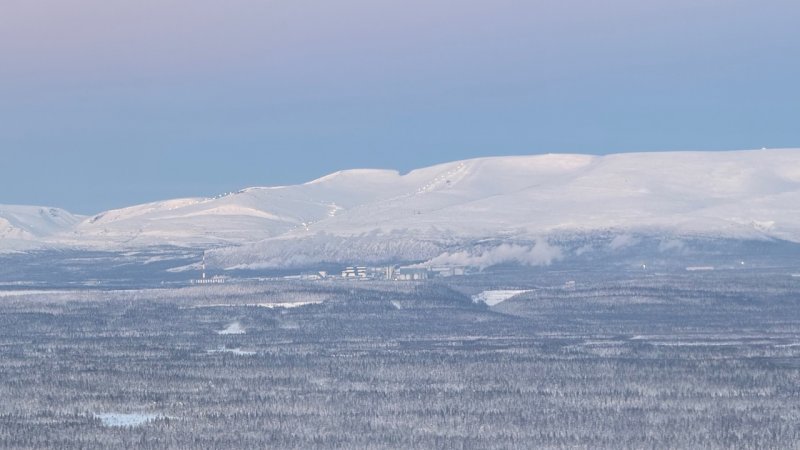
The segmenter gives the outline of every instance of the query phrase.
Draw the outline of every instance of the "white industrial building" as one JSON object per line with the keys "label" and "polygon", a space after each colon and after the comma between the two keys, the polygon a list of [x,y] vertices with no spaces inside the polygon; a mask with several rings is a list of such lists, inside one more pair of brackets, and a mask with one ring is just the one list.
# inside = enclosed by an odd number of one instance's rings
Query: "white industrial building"
{"label": "white industrial building", "polygon": [[363,266],[350,266],[342,271],[342,277],[346,279],[368,279],[367,272],[367,267]]}
{"label": "white industrial building", "polygon": [[395,280],[409,281],[418,280],[424,280],[429,278],[429,272],[428,268],[410,267],[399,267],[395,272]]}

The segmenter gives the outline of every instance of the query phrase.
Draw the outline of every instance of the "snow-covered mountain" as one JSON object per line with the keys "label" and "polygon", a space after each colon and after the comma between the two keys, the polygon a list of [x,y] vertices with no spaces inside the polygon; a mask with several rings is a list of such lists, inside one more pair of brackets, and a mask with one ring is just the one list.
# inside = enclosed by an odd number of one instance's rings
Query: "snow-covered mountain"
{"label": "snow-covered mountain", "polygon": [[4,235],[0,220],[0,242],[21,238],[59,245],[117,248],[163,245],[226,248],[211,253],[224,265],[275,266],[291,260],[298,264],[322,260],[353,260],[371,255],[406,260],[444,258],[457,252],[462,243],[495,239],[510,245],[527,241],[527,247],[505,249],[533,261],[557,257],[557,250],[547,244],[555,236],[603,231],[626,235],[632,233],[654,233],[679,236],[709,236],[742,239],[773,238],[800,242],[800,150],[796,149],[719,152],[632,153],[603,156],[556,154],[472,159],[433,166],[403,174],[389,170],[347,170],[299,185],[247,189],[221,197],[169,200],[105,212],[80,221],[64,212],[58,226],[44,227],[39,219],[15,224],[0,212],[0,217],[13,225]]}
{"label": "snow-covered mountain", "polygon": [[[402,176],[394,172],[343,172],[315,181],[310,186],[323,192],[330,185],[344,185],[376,196],[345,204],[346,196],[330,196],[344,208],[329,217],[317,219],[307,227],[295,228],[277,237],[233,249],[214,251],[222,266],[276,267],[289,262],[300,266],[322,260],[338,261],[429,260],[434,262],[485,266],[510,260],[543,265],[564,255],[551,243],[599,232],[618,236],[612,246],[624,247],[632,234],[750,239],[773,238],[800,242],[800,150],[771,150],[767,151],[651,153],[599,156],[577,155],[550,155],[486,158],[448,163],[415,171]],[[475,245],[484,240],[497,240],[497,245]],[[309,185],[286,189],[309,190]]]}
{"label": "snow-covered mountain", "polygon": [[63,209],[48,207],[10,205],[0,205],[0,251],[21,250],[38,247],[47,239],[70,230],[81,221],[84,217],[71,214]]}

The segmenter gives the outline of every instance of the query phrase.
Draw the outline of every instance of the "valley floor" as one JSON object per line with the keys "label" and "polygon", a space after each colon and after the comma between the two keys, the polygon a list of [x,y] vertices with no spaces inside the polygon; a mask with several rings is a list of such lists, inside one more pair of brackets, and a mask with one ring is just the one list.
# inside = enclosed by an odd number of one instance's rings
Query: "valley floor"
{"label": "valley floor", "polygon": [[[308,283],[298,282],[119,291],[0,292],[0,448],[587,448],[791,448],[800,440],[800,280],[779,272],[587,276],[567,288],[544,272],[433,283]],[[518,290],[522,293],[491,307],[473,302],[471,296],[490,289]],[[292,309],[280,305],[306,302]]]}

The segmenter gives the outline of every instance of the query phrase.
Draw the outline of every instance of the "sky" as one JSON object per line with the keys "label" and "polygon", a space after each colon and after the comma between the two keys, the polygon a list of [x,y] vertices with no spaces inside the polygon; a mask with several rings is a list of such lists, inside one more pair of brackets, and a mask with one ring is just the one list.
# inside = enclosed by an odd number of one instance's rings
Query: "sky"
{"label": "sky", "polygon": [[482,156],[568,152],[598,154],[639,151],[800,147],[800,34],[797,30],[800,2],[793,0],[344,0],[5,0],[0,3],[0,203],[58,206],[84,214],[156,200],[188,196],[211,196],[247,187],[301,183],[340,169],[370,167],[405,171],[435,163]]}

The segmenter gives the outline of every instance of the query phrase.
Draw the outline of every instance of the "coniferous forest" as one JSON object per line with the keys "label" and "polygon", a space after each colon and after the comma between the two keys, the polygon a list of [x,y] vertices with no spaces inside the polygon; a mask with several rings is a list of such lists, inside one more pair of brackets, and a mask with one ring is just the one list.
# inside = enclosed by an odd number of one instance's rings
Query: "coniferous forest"
{"label": "coniferous forest", "polygon": [[[141,290],[70,289],[0,291],[0,449],[219,448],[791,448],[800,441],[800,279],[766,270],[753,273],[589,274],[566,286],[547,272],[490,274],[422,282],[321,282],[281,281]],[[526,291],[492,307],[471,299],[479,291],[512,287]]]}

